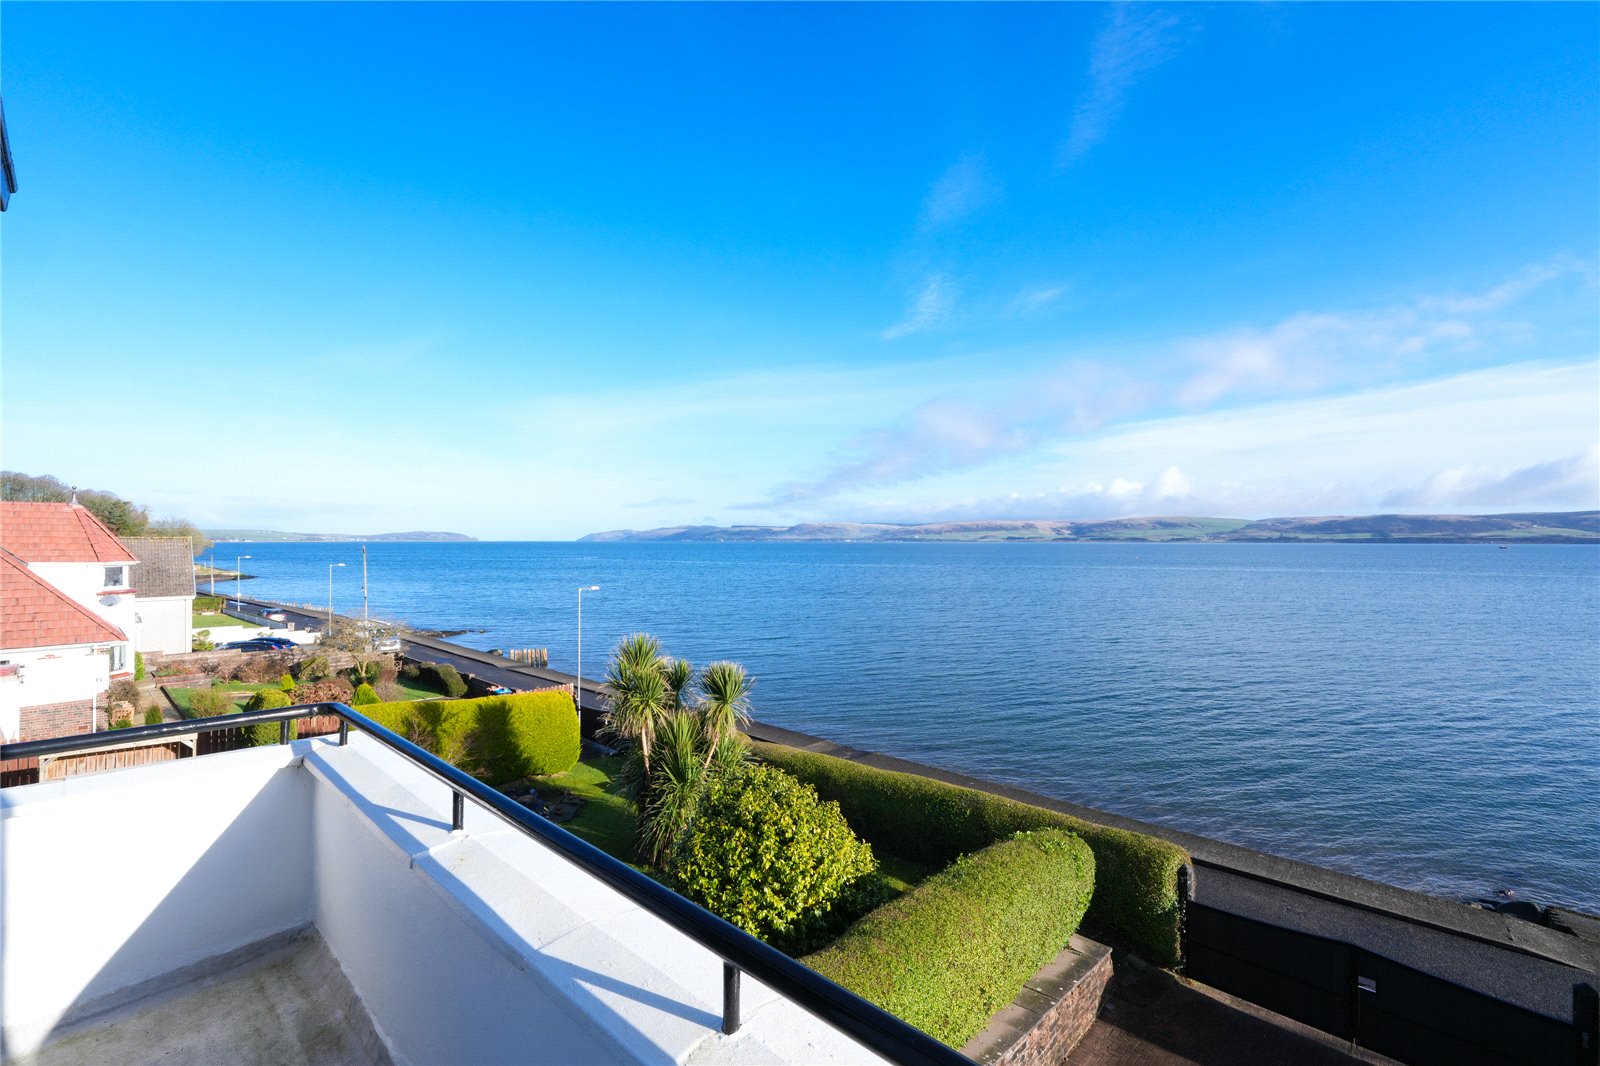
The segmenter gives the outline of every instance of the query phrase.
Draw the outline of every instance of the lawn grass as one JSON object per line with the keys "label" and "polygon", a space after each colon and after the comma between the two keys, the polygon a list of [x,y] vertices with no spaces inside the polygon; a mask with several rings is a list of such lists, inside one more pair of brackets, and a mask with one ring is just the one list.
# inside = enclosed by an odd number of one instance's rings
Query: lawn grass
{"label": "lawn grass", "polygon": [[[240,697],[247,697],[265,689],[280,689],[277,683],[247,683],[234,681],[226,683],[215,687],[231,694],[238,693],[233,697],[237,703]],[[166,689],[168,695],[183,717],[187,718],[192,710],[191,700],[195,693],[204,689],[189,687],[175,687]]]}
{"label": "lawn grass", "polygon": [[192,628],[197,629],[209,628],[214,629],[227,626],[258,628],[260,624],[239,619],[219,613],[195,613],[192,617]]}
{"label": "lawn grass", "polygon": [[396,679],[396,684],[404,694],[402,698],[407,701],[412,701],[443,698],[445,693],[401,676]]}
{"label": "lawn grass", "polygon": [[647,873],[637,864],[633,848],[636,819],[630,806],[624,798],[609,791],[612,777],[621,770],[623,759],[620,755],[584,759],[571,770],[558,774],[533,779],[533,786],[539,790],[558,789],[587,800],[582,812],[561,826],[615,858]]}

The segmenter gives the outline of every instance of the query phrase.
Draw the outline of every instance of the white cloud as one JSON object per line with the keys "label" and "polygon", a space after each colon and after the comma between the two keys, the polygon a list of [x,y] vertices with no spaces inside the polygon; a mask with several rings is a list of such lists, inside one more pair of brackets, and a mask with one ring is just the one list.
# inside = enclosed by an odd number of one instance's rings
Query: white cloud
{"label": "white cloud", "polygon": [[1106,25],[1094,41],[1089,71],[1089,88],[1075,111],[1067,139],[1061,146],[1058,159],[1061,166],[1071,166],[1102,140],[1121,110],[1125,96],[1139,78],[1173,54],[1182,45],[1179,36],[1180,20],[1174,16],[1149,8],[1124,2],[1113,5]]}
{"label": "white cloud", "polygon": [[974,213],[998,199],[1000,192],[999,184],[988,169],[984,152],[970,152],[965,154],[939,177],[924,199],[919,220],[919,228],[927,230],[953,223]]}
{"label": "white cloud", "polygon": [[1524,466],[1509,472],[1485,465],[1458,466],[1439,471],[1415,485],[1393,491],[1384,497],[1383,506],[1403,509],[1436,508],[1455,506],[1505,508],[1544,504],[1550,501],[1576,501],[1574,510],[1600,505],[1600,444],[1587,450],[1559,459]]}
{"label": "white cloud", "polygon": [[[1153,351],[1154,369],[1137,376],[1104,360],[1066,358],[1052,372],[982,376],[958,391],[942,393],[845,440],[817,476],[781,483],[765,501],[739,505],[750,510],[819,500],[857,489],[943,475],[1021,454],[1066,436],[1090,432],[1115,420],[1166,407],[1202,409],[1226,400],[1236,402],[1362,386],[1402,375],[1423,355],[1479,344],[1498,329],[1488,310],[1506,306],[1512,292],[1523,293],[1574,268],[1534,267],[1478,296],[1425,297],[1373,310],[1300,312],[1264,327],[1244,327],[1173,341]],[[896,336],[930,326],[947,314],[950,297],[940,276],[932,277],[907,322],[890,333]]]}
{"label": "white cloud", "polygon": [[1023,316],[1040,312],[1060,301],[1067,291],[1067,287],[1063,285],[1037,285],[1024,288],[1006,305],[1005,313],[1007,317]]}
{"label": "white cloud", "polygon": [[920,289],[912,302],[904,321],[883,331],[881,335],[883,340],[890,341],[935,328],[947,319],[956,301],[957,295],[953,282],[944,274],[934,273],[924,278]]}

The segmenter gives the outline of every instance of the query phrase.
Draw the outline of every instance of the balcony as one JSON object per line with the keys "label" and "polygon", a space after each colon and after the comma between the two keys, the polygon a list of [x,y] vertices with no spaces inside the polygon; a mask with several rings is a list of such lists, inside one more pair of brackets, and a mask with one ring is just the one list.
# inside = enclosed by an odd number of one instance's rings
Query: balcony
{"label": "balcony", "polygon": [[[227,726],[333,712],[357,727],[336,735],[0,790],[0,1050],[7,1062],[549,1062],[554,1063],[965,1062],[960,1056],[338,704],[228,716]],[[206,725],[191,721],[117,732],[116,740],[165,740]],[[95,736],[9,747],[7,757],[81,749]]]}

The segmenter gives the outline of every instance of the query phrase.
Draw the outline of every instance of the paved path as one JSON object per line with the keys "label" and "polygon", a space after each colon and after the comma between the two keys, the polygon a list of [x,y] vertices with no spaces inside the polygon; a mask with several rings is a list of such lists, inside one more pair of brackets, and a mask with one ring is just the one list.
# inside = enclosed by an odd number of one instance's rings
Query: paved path
{"label": "paved path", "polygon": [[1119,952],[1114,976],[1097,1021],[1067,1060],[1073,1066],[1181,1066],[1186,1063],[1219,1066],[1345,1066],[1358,1063],[1391,1063],[1385,1058],[1249,1004],[1128,959]]}

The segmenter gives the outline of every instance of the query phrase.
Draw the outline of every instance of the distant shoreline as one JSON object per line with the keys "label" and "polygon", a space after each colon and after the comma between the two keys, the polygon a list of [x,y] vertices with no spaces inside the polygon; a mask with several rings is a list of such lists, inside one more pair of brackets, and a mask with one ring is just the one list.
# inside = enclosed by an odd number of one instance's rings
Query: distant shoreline
{"label": "distant shoreline", "polygon": [[1472,515],[1392,515],[1271,518],[1256,520],[1212,517],[1164,516],[1087,521],[1067,520],[1000,520],[920,524],[810,523],[791,526],[681,526],[642,530],[615,530],[582,536],[578,542],[867,542],[1056,543],[1475,543],[1509,547],[1513,544],[1600,544],[1600,511]]}

